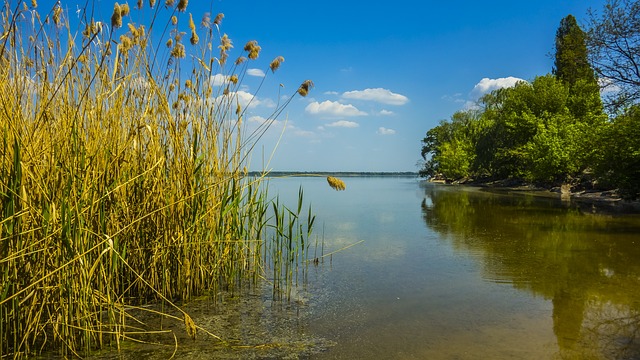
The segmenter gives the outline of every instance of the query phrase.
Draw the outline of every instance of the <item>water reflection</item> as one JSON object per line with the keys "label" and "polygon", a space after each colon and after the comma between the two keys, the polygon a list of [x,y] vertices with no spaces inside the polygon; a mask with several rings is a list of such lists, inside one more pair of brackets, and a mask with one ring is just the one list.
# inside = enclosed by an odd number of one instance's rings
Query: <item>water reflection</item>
{"label": "water reflection", "polygon": [[585,214],[570,204],[559,200],[523,195],[518,196],[493,193],[477,189],[460,187],[427,186],[422,204],[423,217],[428,227],[437,232],[458,251],[471,254],[482,263],[484,277],[487,281],[510,283],[516,288],[550,300],[553,305],[553,328],[562,358],[640,358],[640,217],[634,216]]}

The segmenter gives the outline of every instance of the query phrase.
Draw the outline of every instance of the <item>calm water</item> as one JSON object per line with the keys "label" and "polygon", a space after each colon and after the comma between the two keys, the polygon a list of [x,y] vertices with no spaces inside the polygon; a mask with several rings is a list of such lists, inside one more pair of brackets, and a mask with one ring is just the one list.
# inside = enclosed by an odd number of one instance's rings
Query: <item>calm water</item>
{"label": "calm water", "polygon": [[[318,244],[317,257],[365,240],[357,245],[324,258],[317,266],[309,265],[306,284],[300,287],[289,304],[276,303],[258,292],[249,297],[227,299],[222,307],[195,303],[186,308],[194,320],[224,338],[233,340],[234,347],[222,349],[206,338],[192,343],[185,339],[176,354],[178,358],[261,358],[358,359],[640,359],[640,217],[636,215],[609,215],[587,214],[560,200],[520,195],[497,194],[470,188],[426,185],[413,178],[369,177],[346,177],[347,190],[338,192],[331,189],[324,178],[284,178],[271,180],[270,190],[280,192],[280,202],[295,205],[300,185],[317,216],[315,234]],[[164,358],[174,350],[170,347],[163,353],[156,349],[129,351],[125,358]],[[184,332],[177,323],[176,333]]]}
{"label": "calm water", "polygon": [[[278,188],[282,196],[294,197],[300,183],[324,227],[325,253],[364,240],[361,244],[334,255],[331,262],[319,267],[310,278],[309,324],[306,331],[336,342],[327,351],[314,355],[312,359],[538,359],[575,358],[640,359],[640,217],[585,214],[558,200],[528,196],[504,195],[457,187],[425,185],[412,178],[364,178],[344,178],[348,190],[341,192],[332,191],[322,178],[294,178],[274,180],[271,185]],[[322,226],[318,224],[317,233],[322,233]]]}

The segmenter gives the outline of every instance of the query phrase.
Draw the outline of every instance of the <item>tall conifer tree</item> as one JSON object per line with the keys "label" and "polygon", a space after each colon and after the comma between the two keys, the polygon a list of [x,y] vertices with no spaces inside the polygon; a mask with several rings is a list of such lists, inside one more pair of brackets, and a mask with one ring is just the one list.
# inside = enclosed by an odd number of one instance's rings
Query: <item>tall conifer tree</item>
{"label": "tall conifer tree", "polygon": [[555,60],[553,72],[557,77],[572,87],[580,80],[584,80],[588,83],[593,84],[597,84],[595,73],[588,60],[588,55],[586,43],[586,34],[578,25],[576,19],[573,15],[569,15],[562,19],[556,34],[555,47],[556,47]]}
{"label": "tall conifer tree", "polygon": [[587,41],[587,34],[578,26],[575,16],[569,15],[562,19],[556,33],[555,48],[556,46],[555,62],[553,70],[553,74],[569,88],[569,97],[567,105],[571,113],[576,120],[585,123],[594,124],[599,121],[598,115],[603,114],[603,109],[599,86],[595,71],[591,66],[588,58]]}

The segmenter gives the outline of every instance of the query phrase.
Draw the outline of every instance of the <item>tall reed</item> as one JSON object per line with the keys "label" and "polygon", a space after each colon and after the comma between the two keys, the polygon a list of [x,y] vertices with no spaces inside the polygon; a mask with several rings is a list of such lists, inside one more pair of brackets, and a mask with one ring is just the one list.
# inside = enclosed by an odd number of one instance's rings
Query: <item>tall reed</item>
{"label": "tall reed", "polygon": [[[249,279],[265,278],[264,240],[270,223],[269,202],[260,178],[246,177],[247,159],[255,143],[296,94],[276,108],[270,119],[252,133],[243,133],[243,108],[237,93],[249,62],[259,57],[260,47],[254,40],[246,44],[243,54],[233,62],[227,61],[233,46],[228,36],[219,31],[222,13],[213,19],[206,13],[197,27],[185,2],[138,1],[135,8],[115,3],[111,17],[93,18],[101,13],[90,3],[76,15],[67,13],[59,1],[52,9],[39,9],[35,0],[25,3],[5,0],[1,9],[0,56],[0,354],[17,357],[52,348],[69,357],[130,338],[128,305],[162,301],[172,305],[174,299],[188,299],[207,290],[229,289]],[[297,223],[276,231],[275,245],[291,249],[308,234],[313,222],[310,213],[305,230]],[[183,312],[186,331],[195,335],[196,324]],[[313,83],[305,80],[298,93],[305,96]],[[269,66],[274,72],[284,59],[278,57]],[[215,86],[211,79],[224,78],[222,86]],[[133,20],[147,19],[143,26]],[[284,210],[276,208],[277,218]]]}

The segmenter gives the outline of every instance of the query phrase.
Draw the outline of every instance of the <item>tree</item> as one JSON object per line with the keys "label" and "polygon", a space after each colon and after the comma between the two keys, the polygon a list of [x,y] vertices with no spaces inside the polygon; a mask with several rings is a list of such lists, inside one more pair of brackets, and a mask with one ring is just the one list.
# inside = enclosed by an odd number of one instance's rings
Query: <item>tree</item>
{"label": "tree", "polygon": [[593,151],[592,141],[598,129],[606,119],[597,93],[583,89],[586,84],[584,79],[577,79],[572,92],[569,84],[552,75],[537,76],[531,83],[523,82],[513,87],[494,91],[483,98],[484,112],[475,126],[483,130],[475,138],[476,163],[472,169],[477,172],[483,172],[502,178],[517,178],[537,182],[550,182],[563,181],[580,174],[587,166]]}
{"label": "tree", "polygon": [[640,198],[640,104],[631,107],[614,119],[604,127],[599,145],[603,149],[597,153],[600,160],[596,162],[596,172],[606,187],[618,188],[623,196],[630,198]]}
{"label": "tree", "polygon": [[451,180],[463,178],[469,176],[472,163],[474,162],[475,157],[473,136],[472,132],[473,128],[472,124],[476,118],[476,112],[472,110],[456,112],[451,118],[451,121],[441,121],[439,125],[433,128],[427,132],[426,136],[422,141],[423,145],[421,153],[422,157],[426,160],[424,167],[420,172],[421,176],[432,177],[439,175]]}
{"label": "tree", "polygon": [[586,41],[586,35],[583,30],[579,27],[575,18],[572,14],[562,19],[556,33],[555,45],[556,49],[553,73],[561,80],[568,84],[571,89],[578,81],[582,80],[588,83],[596,85],[597,83],[594,72],[588,60],[588,55]]}
{"label": "tree", "polygon": [[618,91],[615,97],[611,97],[607,100],[614,110],[626,107],[640,100],[640,2],[636,0],[609,0],[603,9],[601,14],[594,10],[589,10],[589,25],[587,41],[591,62],[599,76],[603,79],[602,83],[612,87]]}
{"label": "tree", "polygon": [[574,16],[569,15],[562,19],[556,33],[555,45],[556,49],[553,73],[559,79],[569,86],[569,97],[567,106],[572,114],[577,118],[587,120],[592,115],[602,114],[603,110],[599,87],[595,72],[589,63],[585,32],[578,25]]}

